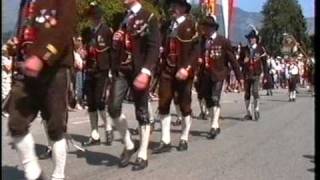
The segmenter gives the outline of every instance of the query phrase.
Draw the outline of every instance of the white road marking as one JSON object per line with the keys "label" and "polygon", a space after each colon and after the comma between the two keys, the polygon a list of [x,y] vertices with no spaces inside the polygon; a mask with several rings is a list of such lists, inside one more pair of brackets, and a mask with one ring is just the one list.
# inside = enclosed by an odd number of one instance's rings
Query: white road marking
{"label": "white road marking", "polygon": [[81,120],[83,121],[79,121],[71,122],[71,124],[76,124],[74,125],[87,123],[90,121],[88,120]]}

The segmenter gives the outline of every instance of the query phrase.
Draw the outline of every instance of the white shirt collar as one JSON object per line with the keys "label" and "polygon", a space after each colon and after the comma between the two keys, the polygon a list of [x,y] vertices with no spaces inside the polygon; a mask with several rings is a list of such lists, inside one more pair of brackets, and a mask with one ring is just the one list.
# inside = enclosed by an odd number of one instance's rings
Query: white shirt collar
{"label": "white shirt collar", "polygon": [[179,25],[180,24],[186,20],[186,17],[185,16],[181,16],[177,18],[176,21]]}
{"label": "white shirt collar", "polygon": [[257,44],[256,43],[251,46],[254,50],[255,49],[257,48]]}
{"label": "white shirt collar", "polygon": [[142,6],[140,3],[136,3],[129,9],[135,14],[136,14],[141,10]]}
{"label": "white shirt collar", "polygon": [[179,25],[180,24],[186,20],[186,17],[185,16],[181,16],[178,18],[174,21],[173,20],[173,24],[172,29],[176,29]]}
{"label": "white shirt collar", "polygon": [[209,37],[213,40],[216,39],[217,35],[217,32],[215,32]]}

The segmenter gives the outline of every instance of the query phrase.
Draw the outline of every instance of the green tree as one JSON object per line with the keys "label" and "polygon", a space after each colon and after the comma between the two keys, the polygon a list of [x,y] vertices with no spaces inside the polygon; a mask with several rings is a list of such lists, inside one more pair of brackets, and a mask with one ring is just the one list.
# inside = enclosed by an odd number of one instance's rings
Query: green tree
{"label": "green tree", "polygon": [[[122,19],[122,15],[125,11],[125,8],[123,4],[123,0],[77,0],[78,20],[78,24],[77,31],[80,33],[82,29],[84,29],[90,25],[87,17],[84,16],[85,12],[85,11],[88,7],[90,3],[90,2],[95,1],[99,4],[104,11],[104,17],[106,21],[109,26],[115,29],[117,29]],[[144,0],[142,2],[145,8],[149,10],[154,13],[156,17],[160,18],[161,11],[159,7],[155,4],[153,0]]]}
{"label": "green tree", "polygon": [[305,44],[308,44],[310,40],[309,39],[307,33],[307,29],[306,20],[303,15],[301,7],[297,0],[268,0],[263,7],[262,14],[264,15],[263,26],[261,32],[262,40],[267,50],[273,54],[273,55],[277,55],[281,54],[281,44],[283,37],[283,33],[287,33],[293,35],[296,39],[303,47],[305,50]]}

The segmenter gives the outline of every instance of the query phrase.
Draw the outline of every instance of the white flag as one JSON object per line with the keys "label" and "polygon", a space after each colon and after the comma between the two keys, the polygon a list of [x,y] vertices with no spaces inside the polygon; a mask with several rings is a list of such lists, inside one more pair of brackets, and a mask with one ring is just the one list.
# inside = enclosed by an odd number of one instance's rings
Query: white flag
{"label": "white flag", "polygon": [[229,0],[221,0],[222,8],[222,12],[224,24],[225,33],[225,37],[228,38],[229,34],[228,35],[229,31]]}

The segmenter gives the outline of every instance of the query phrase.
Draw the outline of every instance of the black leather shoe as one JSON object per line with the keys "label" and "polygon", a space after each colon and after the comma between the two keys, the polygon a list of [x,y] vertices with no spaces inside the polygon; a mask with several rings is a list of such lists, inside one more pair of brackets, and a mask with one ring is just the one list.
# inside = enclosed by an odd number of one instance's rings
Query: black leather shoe
{"label": "black leather shoe", "polygon": [[251,115],[246,115],[243,120],[252,120],[253,119]]}
{"label": "black leather shoe", "polygon": [[155,154],[163,153],[166,152],[170,152],[171,150],[171,144],[169,143],[167,144],[162,141],[161,141],[158,147],[154,148],[152,153]]}
{"label": "black leather shoe", "polygon": [[148,160],[144,160],[144,159],[138,157],[135,162],[132,168],[133,171],[137,171],[145,169],[148,165]]}
{"label": "black leather shoe", "polygon": [[206,114],[203,112],[201,112],[198,117],[198,118],[202,120],[206,120],[207,118],[206,119]]}
{"label": "black leather shoe", "polygon": [[259,111],[255,111],[254,114],[256,122],[257,121],[260,119],[260,115]]}
{"label": "black leather shoe", "polygon": [[182,124],[182,120],[180,119],[178,119],[174,122],[172,122],[172,125],[175,126],[180,126]]}
{"label": "black leather shoe", "polygon": [[109,146],[112,145],[114,135],[113,137],[113,132],[111,129],[110,131],[106,131],[105,133],[106,139],[106,143],[105,144]]}
{"label": "black leather shoe", "polygon": [[94,140],[91,136],[88,141],[84,142],[82,142],[82,146],[88,147],[86,146],[100,145],[101,141],[100,139],[96,140]]}
{"label": "black leather shoe", "polygon": [[215,138],[220,132],[221,131],[220,128],[211,128],[208,134],[207,138],[210,139],[215,139]]}
{"label": "black leather shoe", "polygon": [[180,140],[179,145],[177,148],[178,151],[186,151],[188,148],[188,142],[184,140]]}
{"label": "black leather shoe", "polygon": [[52,149],[47,146],[46,149],[47,150],[43,153],[39,155],[39,159],[43,159],[41,160],[45,159],[48,159],[52,157]]}
{"label": "black leather shoe", "polygon": [[122,153],[120,158],[119,167],[122,168],[128,166],[131,158],[134,153],[136,152],[137,148],[138,147],[134,147],[134,149],[130,150],[128,150],[124,149]]}

